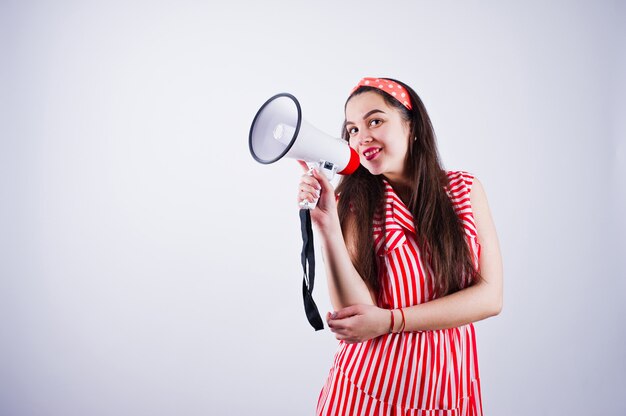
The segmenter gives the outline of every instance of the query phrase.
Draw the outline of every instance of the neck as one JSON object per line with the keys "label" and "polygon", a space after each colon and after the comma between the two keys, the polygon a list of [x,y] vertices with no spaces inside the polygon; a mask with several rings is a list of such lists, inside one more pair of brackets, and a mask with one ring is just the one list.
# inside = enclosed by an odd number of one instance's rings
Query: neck
{"label": "neck", "polygon": [[384,176],[396,193],[408,208],[411,199],[412,193],[414,190],[407,178],[399,177],[394,177]]}
{"label": "neck", "polygon": [[388,174],[384,174],[383,177],[391,184],[394,189],[397,189],[405,187],[410,187],[410,182],[408,178],[404,175]]}

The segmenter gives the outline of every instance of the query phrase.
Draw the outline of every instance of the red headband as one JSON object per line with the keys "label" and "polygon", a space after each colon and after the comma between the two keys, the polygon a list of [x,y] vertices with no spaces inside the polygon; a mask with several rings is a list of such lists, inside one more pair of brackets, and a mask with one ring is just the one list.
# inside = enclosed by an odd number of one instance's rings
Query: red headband
{"label": "red headband", "polygon": [[351,92],[352,93],[361,86],[373,87],[382,90],[393,97],[410,110],[413,109],[408,91],[403,86],[396,82],[391,81],[387,79],[381,78],[365,77],[355,86]]}

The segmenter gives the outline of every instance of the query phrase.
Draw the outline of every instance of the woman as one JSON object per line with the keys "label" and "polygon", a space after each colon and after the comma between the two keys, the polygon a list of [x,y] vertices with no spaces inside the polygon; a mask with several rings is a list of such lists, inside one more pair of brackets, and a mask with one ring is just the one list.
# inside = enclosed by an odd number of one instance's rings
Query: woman
{"label": "woman", "polygon": [[499,313],[502,306],[502,268],[498,240],[482,185],[468,172],[444,172],[438,155],[432,125],[421,100],[411,88],[395,79],[363,78],[346,101],[343,137],[360,156],[361,166],[353,175],[342,178],[336,193],[324,174],[302,175],[297,200],[319,201],[310,215],[321,239],[331,301],[335,310],[326,317],[328,325],[340,342],[330,374],[319,398],[317,413],[324,415],[419,415],[482,415],[482,407],[474,327],[472,323]]}

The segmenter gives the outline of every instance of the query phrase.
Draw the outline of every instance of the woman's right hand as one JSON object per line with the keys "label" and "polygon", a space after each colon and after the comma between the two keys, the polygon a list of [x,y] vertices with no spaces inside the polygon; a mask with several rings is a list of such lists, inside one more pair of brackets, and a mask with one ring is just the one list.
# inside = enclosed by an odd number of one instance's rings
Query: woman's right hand
{"label": "woman's right hand", "polygon": [[298,204],[306,200],[313,203],[317,200],[316,208],[311,210],[311,219],[321,233],[332,231],[335,227],[340,230],[339,220],[337,212],[336,198],[333,187],[325,174],[315,169],[312,170],[312,176],[308,173],[310,169],[304,161],[298,160],[305,173],[302,175],[298,190]]}

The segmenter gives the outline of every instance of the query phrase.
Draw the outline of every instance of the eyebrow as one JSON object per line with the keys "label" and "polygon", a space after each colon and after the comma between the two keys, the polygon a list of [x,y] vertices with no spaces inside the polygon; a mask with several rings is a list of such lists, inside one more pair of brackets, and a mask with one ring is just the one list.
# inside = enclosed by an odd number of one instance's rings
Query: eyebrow
{"label": "eyebrow", "polygon": [[[368,112],[363,116],[363,120],[367,119],[369,117],[373,114],[378,113],[380,113],[387,114],[383,111],[378,109],[374,109]],[[352,124],[356,124],[354,122],[350,121],[346,121],[346,125]]]}

